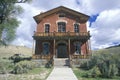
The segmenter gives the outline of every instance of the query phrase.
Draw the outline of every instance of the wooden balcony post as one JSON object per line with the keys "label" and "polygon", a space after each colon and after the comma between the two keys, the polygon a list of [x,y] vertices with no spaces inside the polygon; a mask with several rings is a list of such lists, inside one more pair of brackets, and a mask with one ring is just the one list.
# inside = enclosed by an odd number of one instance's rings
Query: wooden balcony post
{"label": "wooden balcony post", "polygon": [[54,55],[53,53],[54,57],[53,55],[54,58],[56,54],[56,46],[55,48],[56,42],[54,38],[54,44],[53,42],[54,48],[53,47]]}
{"label": "wooden balcony post", "polygon": [[72,58],[71,60],[70,48],[71,47],[70,44],[70,39],[68,39],[68,52],[69,58],[70,62],[69,60],[70,64],[70,67],[72,67],[72,63],[71,65],[72,61],[71,63]]}

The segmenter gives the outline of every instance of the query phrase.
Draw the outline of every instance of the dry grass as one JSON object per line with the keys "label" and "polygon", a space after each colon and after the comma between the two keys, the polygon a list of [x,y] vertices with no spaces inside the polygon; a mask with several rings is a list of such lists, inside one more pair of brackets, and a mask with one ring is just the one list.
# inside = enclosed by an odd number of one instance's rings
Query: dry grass
{"label": "dry grass", "polygon": [[46,79],[52,70],[52,68],[47,69],[49,68],[37,68],[33,70],[32,70],[26,74],[16,74],[18,75],[12,74],[0,74],[0,80],[46,80]]}
{"label": "dry grass", "polygon": [[15,54],[22,54],[26,56],[32,56],[32,50],[33,49],[22,46],[10,46],[4,47],[6,46],[0,46],[0,56],[1,58],[6,57],[8,58],[9,57]]}

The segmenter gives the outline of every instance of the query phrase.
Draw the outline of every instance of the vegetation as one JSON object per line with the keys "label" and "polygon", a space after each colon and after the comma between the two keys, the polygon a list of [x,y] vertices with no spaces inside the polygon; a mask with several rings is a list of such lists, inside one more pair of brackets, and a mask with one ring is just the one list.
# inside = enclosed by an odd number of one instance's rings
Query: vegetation
{"label": "vegetation", "polygon": [[[79,70],[79,71],[75,69],[74,70],[75,73],[78,77],[79,79],[79,77],[86,78],[86,80],[95,80],[94,78],[98,78],[97,80],[103,80],[101,79],[107,80],[109,79],[116,80],[120,79],[120,58],[119,60],[120,52],[120,47],[118,46],[119,47],[114,47],[101,50],[95,51],[94,51],[93,55],[90,59],[90,60],[82,62],[80,67]],[[90,79],[87,79],[88,78]],[[107,79],[104,79],[105,78]]]}
{"label": "vegetation", "polygon": [[0,3],[0,46],[2,44],[7,45],[5,44],[11,41],[15,38],[15,31],[18,26],[20,22],[17,20],[16,16],[20,14],[22,12],[22,8],[18,5],[15,5],[19,3],[24,3],[29,1],[31,0],[1,0]]}
{"label": "vegetation", "polygon": [[[48,76],[52,70],[52,68],[46,68],[42,66],[42,68],[40,65],[36,64],[36,62],[31,60],[32,50],[26,47],[22,46],[10,46],[4,47],[6,46],[1,46],[0,49],[0,57],[1,55],[0,60],[0,80],[45,80]],[[15,61],[15,65],[14,63]]]}

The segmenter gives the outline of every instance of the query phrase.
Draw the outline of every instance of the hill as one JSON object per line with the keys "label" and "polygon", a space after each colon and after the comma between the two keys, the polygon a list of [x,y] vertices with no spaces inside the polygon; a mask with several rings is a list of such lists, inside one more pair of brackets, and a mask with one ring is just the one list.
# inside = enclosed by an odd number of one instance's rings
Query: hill
{"label": "hill", "polygon": [[27,56],[32,56],[32,49],[24,46],[16,46],[11,45],[7,46],[6,47],[4,46],[0,46],[0,56],[1,58],[6,57],[7,58],[15,54],[21,54]]}
{"label": "hill", "polygon": [[102,54],[103,53],[110,54],[111,53],[116,54],[120,54],[120,46],[111,46],[113,47],[109,47],[107,48],[94,51],[93,50],[93,54],[97,53],[101,54],[100,53]]}

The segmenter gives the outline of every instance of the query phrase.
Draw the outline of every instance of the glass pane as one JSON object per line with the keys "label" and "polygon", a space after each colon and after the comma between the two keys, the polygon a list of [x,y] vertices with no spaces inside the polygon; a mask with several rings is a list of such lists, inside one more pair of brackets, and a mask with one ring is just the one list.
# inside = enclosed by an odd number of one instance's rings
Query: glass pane
{"label": "glass pane", "polygon": [[59,22],[58,25],[58,32],[66,32],[66,23],[64,22]]}
{"label": "glass pane", "polygon": [[48,43],[44,43],[43,46],[43,53],[45,54],[49,54],[49,44]]}
{"label": "glass pane", "polygon": [[74,32],[79,32],[79,25],[78,24],[74,24]]}
{"label": "glass pane", "polygon": [[45,24],[45,32],[48,33],[49,31],[50,25],[49,24]]}

